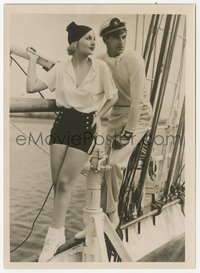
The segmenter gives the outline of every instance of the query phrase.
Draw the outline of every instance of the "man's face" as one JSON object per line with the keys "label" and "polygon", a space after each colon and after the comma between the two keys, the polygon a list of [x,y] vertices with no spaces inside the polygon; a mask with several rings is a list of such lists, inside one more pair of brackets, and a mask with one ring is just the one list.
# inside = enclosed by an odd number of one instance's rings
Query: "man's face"
{"label": "man's face", "polygon": [[108,55],[111,57],[115,57],[119,55],[123,52],[125,48],[126,42],[127,33],[126,32],[122,34],[118,34],[114,35],[114,34],[104,38],[104,41],[107,47]]}

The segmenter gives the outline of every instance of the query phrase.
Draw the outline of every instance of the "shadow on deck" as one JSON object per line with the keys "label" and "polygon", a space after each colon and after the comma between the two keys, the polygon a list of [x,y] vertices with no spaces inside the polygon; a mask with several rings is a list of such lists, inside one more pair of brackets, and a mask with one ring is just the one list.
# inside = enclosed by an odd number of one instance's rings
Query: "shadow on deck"
{"label": "shadow on deck", "polygon": [[171,241],[152,252],[145,256],[137,262],[184,262],[185,260],[185,237],[186,236],[182,235],[177,238]]}

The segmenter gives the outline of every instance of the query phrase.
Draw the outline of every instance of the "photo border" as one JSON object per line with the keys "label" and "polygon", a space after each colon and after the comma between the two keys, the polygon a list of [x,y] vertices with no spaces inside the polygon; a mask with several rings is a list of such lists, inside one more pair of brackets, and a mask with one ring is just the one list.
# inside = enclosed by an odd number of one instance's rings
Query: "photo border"
{"label": "photo border", "polygon": [[[179,5],[173,4],[140,4],[72,4],[19,4],[15,5],[7,3],[4,7],[4,264],[5,268],[15,269],[20,268],[32,268],[36,269],[45,268],[57,268],[110,268],[165,268],[194,268],[195,264],[195,214],[196,210],[195,205],[195,4],[189,4]],[[185,67],[186,71],[185,88],[186,103],[185,120],[186,127],[185,134],[185,159],[186,163],[185,172],[186,187],[186,194],[185,213],[187,216],[185,223],[185,262],[178,263],[150,263],[148,262],[118,263],[36,263],[10,262],[10,248],[9,227],[10,223],[9,212],[9,198],[10,194],[9,187],[9,164],[10,160],[9,149],[9,141],[10,137],[9,126],[9,92],[10,88],[9,79],[9,58],[5,57],[9,55],[10,35],[10,16],[14,13],[52,13],[56,14],[63,13],[63,5],[68,7],[66,14],[87,14],[92,12],[94,14],[114,14],[112,13],[126,14],[183,14],[187,16],[186,35],[186,58]],[[190,189],[187,188],[190,181]]]}

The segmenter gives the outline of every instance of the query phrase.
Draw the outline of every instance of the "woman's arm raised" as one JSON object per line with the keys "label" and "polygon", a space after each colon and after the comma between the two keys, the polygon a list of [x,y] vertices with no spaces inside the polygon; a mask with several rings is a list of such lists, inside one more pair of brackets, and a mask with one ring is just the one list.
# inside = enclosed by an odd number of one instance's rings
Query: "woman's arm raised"
{"label": "woman's arm raised", "polygon": [[27,53],[29,57],[29,61],[27,74],[27,78],[26,85],[28,94],[29,93],[33,93],[41,91],[48,88],[48,86],[41,80],[37,78],[36,70],[36,66],[37,60],[39,57],[34,53],[30,52],[29,48],[27,51]]}

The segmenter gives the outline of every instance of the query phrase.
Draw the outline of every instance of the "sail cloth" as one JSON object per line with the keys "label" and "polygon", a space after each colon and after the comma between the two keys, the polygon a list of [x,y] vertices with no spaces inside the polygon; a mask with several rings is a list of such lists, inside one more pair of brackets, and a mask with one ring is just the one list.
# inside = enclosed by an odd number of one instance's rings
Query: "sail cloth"
{"label": "sail cloth", "polygon": [[[129,250],[134,261],[139,261],[148,254],[151,256],[145,258],[145,261],[155,261],[159,262],[163,261],[163,255],[159,256],[156,251],[154,254],[152,252],[159,249],[162,246],[173,251],[173,241],[179,238],[179,237],[184,235],[185,227],[184,220],[185,222],[184,216],[182,212],[180,204],[176,203],[164,209],[160,215],[156,216],[155,225],[153,225],[153,217],[149,216],[143,219],[140,223],[141,227],[140,234],[138,232],[138,222],[128,225],[123,229],[124,238],[125,242],[128,237],[128,241],[125,244]],[[177,252],[173,259],[179,259],[184,257],[184,241],[183,236],[180,242],[181,246],[176,246]],[[171,241],[171,245],[165,245]],[[167,262],[169,257],[165,256]],[[127,235],[128,231],[128,236]]]}

